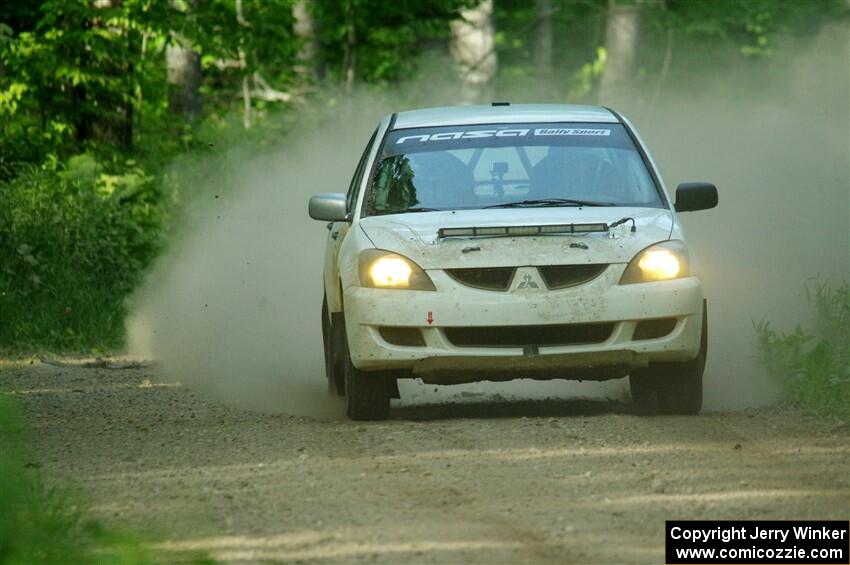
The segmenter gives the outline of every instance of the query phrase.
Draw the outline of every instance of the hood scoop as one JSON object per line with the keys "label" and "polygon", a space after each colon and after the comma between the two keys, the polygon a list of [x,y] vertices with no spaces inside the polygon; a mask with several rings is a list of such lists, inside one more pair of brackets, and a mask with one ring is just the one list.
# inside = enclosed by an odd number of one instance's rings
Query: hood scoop
{"label": "hood scoop", "polygon": [[503,226],[489,227],[461,227],[439,228],[437,233],[439,239],[455,237],[484,237],[553,235],[609,232],[609,225],[605,223],[570,223],[572,224]]}

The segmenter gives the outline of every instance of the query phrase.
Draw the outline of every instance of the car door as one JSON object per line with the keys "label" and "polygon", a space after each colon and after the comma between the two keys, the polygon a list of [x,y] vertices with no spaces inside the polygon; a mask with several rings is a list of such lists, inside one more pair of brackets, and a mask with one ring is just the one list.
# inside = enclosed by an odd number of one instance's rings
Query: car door
{"label": "car door", "polygon": [[[340,245],[351,226],[351,221],[329,222],[327,226],[329,232],[327,237],[324,266],[324,280],[325,290],[328,302],[328,308],[331,313],[341,311],[341,299],[339,285],[338,257]],[[350,219],[357,201],[358,189],[361,184],[371,150],[377,135],[377,130],[375,130],[365,148],[351,181],[347,194],[347,211]]]}

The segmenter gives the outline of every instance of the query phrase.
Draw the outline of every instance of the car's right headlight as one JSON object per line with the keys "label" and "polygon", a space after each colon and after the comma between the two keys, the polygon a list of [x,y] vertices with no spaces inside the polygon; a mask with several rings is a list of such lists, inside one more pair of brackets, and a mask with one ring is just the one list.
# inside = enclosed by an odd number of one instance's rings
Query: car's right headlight
{"label": "car's right headlight", "polygon": [[429,276],[413,261],[399,254],[377,249],[368,249],[361,253],[359,259],[359,275],[361,286],[378,288],[435,291],[435,287]]}
{"label": "car's right headlight", "polygon": [[621,278],[620,284],[626,284],[668,280],[678,278],[686,277],[690,274],[687,248],[683,242],[678,240],[670,240],[653,245],[640,252],[630,261]]}

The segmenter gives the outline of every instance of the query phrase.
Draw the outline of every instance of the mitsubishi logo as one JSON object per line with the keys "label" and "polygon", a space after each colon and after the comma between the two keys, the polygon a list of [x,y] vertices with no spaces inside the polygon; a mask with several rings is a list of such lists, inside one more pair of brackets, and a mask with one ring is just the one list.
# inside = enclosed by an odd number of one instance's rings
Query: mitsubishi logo
{"label": "mitsubishi logo", "polygon": [[534,281],[529,273],[525,273],[522,279],[518,285],[517,284],[517,289],[537,289],[539,288],[538,284]]}

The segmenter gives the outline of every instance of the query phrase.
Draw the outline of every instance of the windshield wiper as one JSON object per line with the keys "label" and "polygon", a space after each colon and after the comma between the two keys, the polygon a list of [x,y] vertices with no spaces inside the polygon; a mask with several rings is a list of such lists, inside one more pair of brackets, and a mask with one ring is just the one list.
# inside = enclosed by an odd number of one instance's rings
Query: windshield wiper
{"label": "windshield wiper", "polygon": [[636,223],[633,217],[625,217],[608,225],[609,229],[616,227],[630,221],[632,223],[631,228],[631,232],[634,233],[636,232]]}
{"label": "windshield wiper", "polygon": [[549,198],[545,199],[536,199],[490,205],[484,208],[542,207],[573,206],[579,207],[584,206],[615,206],[616,204],[608,202],[603,202],[561,198]]}

